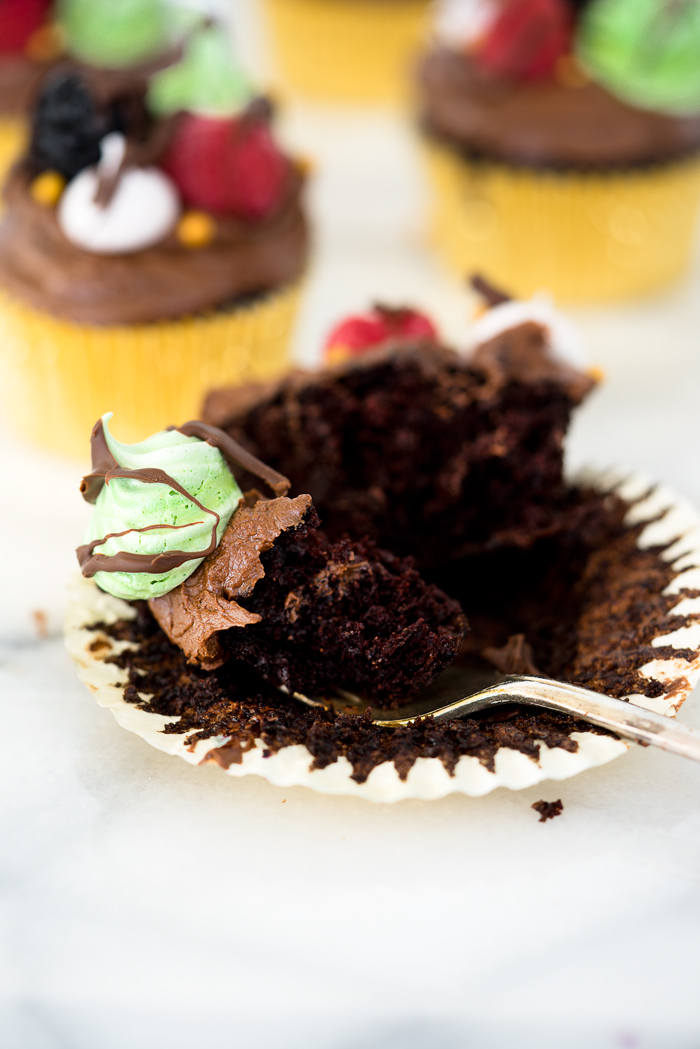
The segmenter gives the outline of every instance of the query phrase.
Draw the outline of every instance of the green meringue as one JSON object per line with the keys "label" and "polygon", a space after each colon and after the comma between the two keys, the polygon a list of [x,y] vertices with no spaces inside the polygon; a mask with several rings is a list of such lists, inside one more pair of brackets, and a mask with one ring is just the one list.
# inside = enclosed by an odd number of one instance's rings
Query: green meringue
{"label": "green meringue", "polygon": [[700,112],[700,2],[696,0],[591,0],[582,15],[577,38],[577,54],[585,69],[613,93],[635,106],[681,114]]}
{"label": "green meringue", "polygon": [[204,24],[190,35],[181,61],[155,75],[151,81],[147,100],[150,111],[159,116],[165,116],[181,111],[213,117],[230,117],[241,111],[254,96],[254,89],[247,75],[234,56],[229,39],[221,26],[214,24]]}
{"label": "green meringue", "polygon": [[168,6],[163,0],[63,0],[59,5],[59,22],[66,35],[68,49],[73,56],[91,65],[108,68],[127,68],[157,57],[166,50],[170,43],[170,20]]}
{"label": "green meringue", "polygon": [[[215,517],[166,484],[145,482],[137,479],[114,477],[100,490],[83,543],[90,543],[107,535],[160,524],[185,527],[156,529],[144,532],[135,531],[108,540],[95,548],[95,553],[110,556],[122,551],[154,556],[164,552],[205,550],[210,544]],[[113,413],[106,413],[102,418],[105,437],[109,450],[120,465],[129,469],[157,468],[165,472],[208,510],[218,514],[220,518],[216,533],[218,543],[242,495],[241,491],[220,451],[198,437],[187,437],[175,430],[159,432],[141,442],[129,445],[115,440],[109,432],[108,422]],[[201,563],[202,558],[187,561],[178,567],[163,573],[98,571],[94,577],[100,588],[113,596],[127,600],[147,599],[167,593],[191,575]]]}

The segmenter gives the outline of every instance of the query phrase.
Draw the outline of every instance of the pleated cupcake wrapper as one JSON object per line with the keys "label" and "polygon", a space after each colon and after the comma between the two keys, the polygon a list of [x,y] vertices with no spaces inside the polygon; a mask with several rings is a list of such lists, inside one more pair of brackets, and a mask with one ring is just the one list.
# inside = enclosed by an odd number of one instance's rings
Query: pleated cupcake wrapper
{"label": "pleated cupcake wrapper", "polygon": [[407,98],[411,63],[427,33],[429,22],[429,0],[278,0],[264,0],[263,9],[268,22],[280,89],[311,101],[356,104],[395,103]]}
{"label": "pleated cupcake wrapper", "polygon": [[[28,129],[26,121],[20,117],[0,116],[0,185],[4,184],[5,179],[10,168],[22,152],[27,140]],[[4,210],[4,200],[0,196],[0,215]]]}
{"label": "pleated cupcake wrapper", "polygon": [[675,280],[687,266],[693,249],[700,194],[700,157],[638,170],[586,173],[541,171],[467,160],[449,148],[431,144],[426,147],[427,166],[433,186],[431,237],[437,251],[460,277],[479,271],[520,298],[545,289],[562,302],[600,302],[637,296]]}
{"label": "pleated cupcake wrapper", "polygon": [[168,322],[127,326],[101,327],[77,325],[39,312],[10,297],[0,298],[0,390],[11,425],[31,440],[65,454],[85,457],[92,425],[106,410],[113,411],[115,432],[126,442],[137,441],[171,424],[179,424],[199,414],[204,393],[212,387],[268,378],[283,371],[288,362],[290,338],[298,307],[301,287],[295,286],[248,305]]}
{"label": "pleated cupcake wrapper", "polygon": [[6,174],[10,167],[18,157],[26,144],[28,131],[27,122],[20,117],[0,116],[0,177],[4,180]]}
{"label": "pleated cupcake wrapper", "polygon": [[[376,766],[363,784],[352,780],[352,766],[344,756],[324,769],[313,769],[313,756],[304,745],[288,746],[267,757],[262,739],[225,771],[233,777],[257,775],[280,787],[305,786],[322,793],[350,795],[378,802],[393,802],[405,799],[433,800],[455,792],[480,797],[501,786],[516,790],[547,780],[562,780],[623,755],[630,745],[620,740],[590,732],[575,732],[571,737],[579,746],[574,753],[540,744],[537,761],[505,746],[497,750],[493,772],[473,756],[462,756],[452,777],[438,758],[418,758],[403,781],[391,761]],[[700,517],[691,505],[663,486],[653,487],[647,479],[637,475],[625,478],[616,472],[589,471],[575,478],[575,482],[605,492],[613,491],[631,504],[625,523],[632,527],[648,521],[636,540],[639,548],[664,547],[661,557],[671,563],[676,574],[664,592],[679,597],[668,613],[670,630],[652,641],[651,646],[691,650],[694,654],[690,662],[682,656],[653,659],[638,671],[646,678],[660,682],[663,692],[655,698],[634,694],[625,697],[642,707],[674,717],[700,677],[700,599],[684,592],[700,589]],[[226,744],[229,736],[216,736],[188,746],[187,735],[165,735],[162,729],[177,719],[146,712],[124,701],[127,673],[104,659],[131,646],[129,642],[114,641],[92,625],[99,622],[110,623],[136,615],[132,606],[101,592],[93,582],[78,575],[73,580],[65,627],[66,642],[81,678],[101,706],[111,709],[119,724],[161,751],[178,756],[195,766],[212,760],[211,751]],[[685,622],[680,628],[671,618],[681,616]]]}

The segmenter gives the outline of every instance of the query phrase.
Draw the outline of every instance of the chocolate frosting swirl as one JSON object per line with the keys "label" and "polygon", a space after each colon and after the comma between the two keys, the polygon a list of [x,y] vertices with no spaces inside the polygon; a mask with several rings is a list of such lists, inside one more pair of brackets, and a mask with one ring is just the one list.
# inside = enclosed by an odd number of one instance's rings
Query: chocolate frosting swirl
{"label": "chocolate frosting swirl", "polygon": [[189,661],[209,670],[219,667],[226,659],[220,640],[220,633],[233,627],[242,627],[259,621],[261,616],[246,609],[237,600],[249,595],[265,574],[260,555],[270,548],[284,531],[298,528],[311,510],[311,497],[307,495],[269,500],[259,499],[258,494],[250,491],[232,517],[218,547],[185,582],[162,596],[149,601],[150,609],[167,636],[182,649]]}
{"label": "chocolate frosting swirl", "polygon": [[22,54],[0,55],[0,116],[27,116],[41,81],[53,64],[52,62],[37,62]]}
{"label": "chocolate frosting swirl", "polygon": [[419,72],[424,127],[430,133],[471,154],[519,165],[588,168],[645,164],[685,157],[700,149],[700,115],[678,117],[631,107],[594,82],[568,87],[553,79],[529,84],[511,82],[483,74],[469,57],[444,47],[432,49],[422,61]]}
{"label": "chocolate frosting swirl", "polygon": [[174,235],[148,249],[126,255],[100,256],[91,254],[69,243],[59,228],[54,211],[36,202],[28,191],[32,173],[27,166],[19,166],[11,175],[5,189],[7,207],[0,230],[0,285],[36,309],[80,323],[94,325],[128,325],[174,319],[218,308],[248,295],[273,291],[298,279],[305,268],[308,251],[308,231],[301,204],[303,176],[294,168],[284,198],[272,216],[252,224],[232,217],[217,217],[217,235],[209,245],[194,249],[182,245]]}

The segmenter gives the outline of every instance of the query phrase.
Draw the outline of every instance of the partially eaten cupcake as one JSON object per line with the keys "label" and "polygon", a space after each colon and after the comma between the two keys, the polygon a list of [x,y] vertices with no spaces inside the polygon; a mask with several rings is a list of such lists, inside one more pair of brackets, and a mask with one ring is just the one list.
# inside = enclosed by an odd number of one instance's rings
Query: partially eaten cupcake
{"label": "partially eaten cupcake", "polygon": [[[156,435],[140,449],[120,446],[99,423],[93,438],[94,469],[84,485],[87,498],[97,497],[96,514],[80,554],[84,577],[77,586],[67,626],[68,643],[86,683],[122,722],[156,746],[194,762],[214,761],[235,776],[255,772],[273,781],[382,800],[486,792],[500,783],[513,787],[570,775],[623,753],[626,745],[606,732],[557,714],[516,708],[454,722],[417,721],[401,729],[376,726],[368,714],[304,704],[340,692],[362,694],[379,707],[395,707],[424,689],[452,663],[490,673],[538,673],[581,684],[673,714],[700,675],[700,642],[691,629],[700,556],[682,535],[699,522],[642,487],[592,477],[575,485],[564,478],[562,443],[571,410],[592,386],[562,319],[540,303],[514,303],[485,286],[493,306],[476,325],[469,354],[440,346],[433,324],[414,311],[377,309],[340,325],[329,338],[328,355],[341,363],[263,387],[215,391],[206,402],[206,421]],[[206,491],[174,466],[218,454],[224,452]],[[165,503],[150,505],[152,485],[164,487]],[[149,512],[135,511],[130,499],[146,500]],[[261,480],[275,498],[260,495]]]}
{"label": "partially eaten cupcake", "polygon": [[116,410],[125,436],[133,441],[173,420],[192,417],[207,387],[226,376],[233,382],[271,376],[284,370],[309,246],[302,199],[305,177],[301,165],[284,153],[273,136],[271,107],[255,90],[222,27],[205,21],[194,25],[175,48],[161,0],[124,5],[71,2],[70,41],[80,60],[57,67],[43,84],[33,116],[30,146],[4,187],[8,207],[0,231],[0,281],[7,412],[17,428],[33,440],[74,455],[83,453],[84,436],[107,402]]}
{"label": "partially eaten cupcake", "polygon": [[[321,697],[343,688],[370,693],[385,705],[397,704],[418,692],[454,659],[468,628],[458,603],[422,580],[411,564],[376,548],[369,542],[331,541],[318,529],[319,521],[309,494],[287,497],[288,480],[250,455],[222,431],[198,422],[158,434],[138,445],[124,446],[110,435],[107,416],[96,424],[92,437],[93,471],[83,480],[83,497],[96,505],[85,543],[77,552],[83,574],[115,597],[148,601],[152,615],[190,663],[210,671],[235,658],[258,669],[271,684]],[[244,498],[228,463],[266,482],[277,494],[269,500],[253,489]]]}

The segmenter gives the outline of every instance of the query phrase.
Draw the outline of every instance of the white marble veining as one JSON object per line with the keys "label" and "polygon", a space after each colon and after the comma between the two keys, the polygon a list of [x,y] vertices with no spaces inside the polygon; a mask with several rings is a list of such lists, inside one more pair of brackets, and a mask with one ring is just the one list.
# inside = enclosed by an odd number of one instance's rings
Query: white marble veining
{"label": "white marble veining", "polygon": [[[21,445],[0,433],[2,584],[0,591],[0,782],[0,1043],[4,1049],[174,1049],[207,1044],[268,1049],[695,1049],[700,1042],[697,962],[700,939],[700,767],[649,749],[635,748],[617,761],[565,782],[525,790],[384,806],[224,776],[213,767],[194,768],[155,751],[116,724],[79,683],[59,637],[63,592],[87,513],[76,490],[82,466]],[[319,160],[313,210],[325,223],[299,338],[299,353],[309,360],[330,320],[372,298],[416,301],[432,309],[454,339],[470,309],[465,295],[424,252],[419,233],[424,196],[409,131],[390,117],[305,111],[288,114],[287,137]],[[578,414],[569,442],[569,460],[644,470],[700,505],[700,267],[679,286],[640,304],[577,313],[592,359],[607,371],[607,383]],[[541,825],[529,805],[540,798],[565,802],[562,817]],[[700,726],[697,695],[683,707],[680,720]],[[49,636],[37,637],[35,611],[45,613]]]}

